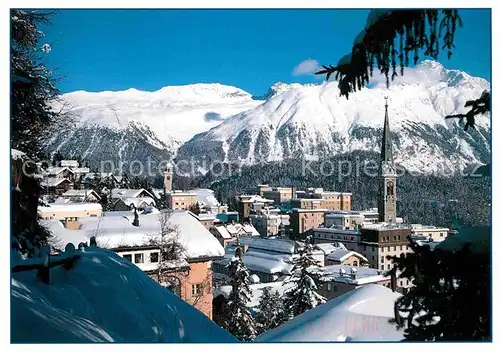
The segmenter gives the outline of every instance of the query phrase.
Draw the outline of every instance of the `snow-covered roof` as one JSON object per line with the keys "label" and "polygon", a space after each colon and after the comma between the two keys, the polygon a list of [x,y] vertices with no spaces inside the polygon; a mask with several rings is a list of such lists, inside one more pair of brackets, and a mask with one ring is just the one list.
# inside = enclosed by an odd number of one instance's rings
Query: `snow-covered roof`
{"label": "snow-covered roof", "polygon": [[150,205],[155,205],[155,202],[153,198],[149,197],[133,197],[129,198],[120,198],[126,205],[130,207],[132,205],[137,208],[143,204]]}
{"label": "snow-covered roof", "polygon": [[196,201],[202,206],[211,206],[215,207],[220,205],[214,195],[214,191],[210,189],[196,189],[189,191],[196,195]]}
{"label": "snow-covered roof", "polygon": [[[245,265],[249,270],[259,272],[270,274],[290,274],[292,267],[291,263],[292,259],[292,255],[277,254],[269,252],[250,249],[242,255],[243,261]],[[226,248],[226,255],[219,262],[223,264],[229,264],[234,256],[234,251],[230,248]]]}
{"label": "snow-covered roof", "polygon": [[63,197],[86,197],[92,195],[97,198],[99,199],[101,197],[92,189],[81,189],[79,190],[75,189],[71,189],[62,194]]}
{"label": "snow-covered roof", "polygon": [[[134,215],[134,211],[122,212],[116,216],[107,216],[114,212],[106,212],[103,217],[80,218],[81,228],[72,232],[78,232],[81,239],[79,242],[88,240],[95,235],[99,246],[108,248],[129,247],[146,245],[153,236],[158,235],[161,231],[158,213],[143,214],[139,214],[139,226],[133,226]],[[224,256],[224,249],[209,231],[197,220],[185,211],[173,211],[169,220],[172,226],[177,227],[179,231],[179,240],[187,250],[185,254],[188,259],[207,257],[220,257]],[[76,244],[71,240],[66,240],[67,233],[56,231],[55,236],[65,244],[70,242]]]}
{"label": "snow-covered roof", "polygon": [[42,183],[43,186],[50,187],[55,187],[62,183],[63,182],[69,182],[71,185],[72,183],[69,179],[65,178],[49,177],[51,178],[46,178]]}
{"label": "snow-covered roof", "polygon": [[341,262],[354,255],[355,256],[366,262],[368,262],[368,261],[364,256],[359,253],[354,251],[350,251],[346,249],[343,249],[339,248],[329,254],[328,254],[326,258],[330,260]]}
{"label": "snow-covered roof", "polygon": [[60,165],[62,167],[78,167],[79,165],[78,161],[76,160],[61,160]]}
{"label": "snow-covered roof", "polygon": [[81,174],[85,174],[90,172],[90,169],[87,167],[76,167],[71,169],[75,174],[77,173]]}
{"label": "snow-covered roof", "polygon": [[[100,342],[143,343],[150,342],[179,343],[238,342],[235,338],[214,323],[201,312],[152,280],[132,263],[112,252],[101,248],[88,247],[83,251],[75,251],[80,257],[70,270],[60,267],[51,268],[51,286],[42,283],[36,276],[36,270],[13,273],[11,281],[11,339],[13,343],[77,343]],[[17,259],[16,264],[22,264],[22,260]]]}
{"label": "snow-covered roof", "polygon": [[70,212],[77,211],[99,210],[103,210],[101,204],[97,203],[82,203],[84,202],[73,203],[69,202],[65,203],[61,203],[65,200],[63,200],[59,203],[50,203],[45,206],[39,206],[38,209],[39,212],[62,212],[66,211]]}
{"label": "snow-covered roof", "polygon": [[432,225],[413,224],[410,224],[410,228],[413,230],[417,230],[434,231],[449,231],[449,229],[448,228],[432,226]]}
{"label": "snow-covered roof", "polygon": [[230,233],[227,230],[225,226],[221,225],[222,226],[214,226],[213,230],[214,229],[223,239],[231,239],[232,237]]}
{"label": "snow-covered roof", "polygon": [[131,198],[135,198],[140,197],[141,193],[146,192],[151,198],[155,197],[146,190],[142,188],[140,189],[131,189],[115,188],[111,190],[112,199],[113,198],[118,198],[122,199]]}
{"label": "snow-covered roof", "polygon": [[74,173],[72,170],[67,167],[48,167],[45,173],[49,175],[56,175],[64,171],[68,171],[69,172]]}
{"label": "snow-covered roof", "polygon": [[294,253],[295,245],[293,241],[284,239],[274,239],[255,237],[243,237],[239,239],[241,243],[248,246],[250,248],[260,249],[277,252],[292,254]]}
{"label": "snow-covered roof", "polygon": [[394,302],[401,295],[382,285],[370,284],[348,292],[324,303],[292,319],[279,327],[259,335],[254,341],[259,342],[324,342],[347,341],[401,341],[404,337],[403,330],[397,330],[395,325],[388,321],[394,317]]}
{"label": "snow-covered roof", "polygon": [[268,199],[264,198],[259,195],[241,195],[240,197],[240,201],[246,203],[272,203],[275,201]]}
{"label": "snow-covered roof", "polygon": [[325,274],[321,280],[327,280],[346,283],[354,285],[363,285],[387,280],[390,278],[382,274],[382,272],[376,269],[367,267],[346,265],[339,264],[337,265],[331,265],[312,269],[313,272],[317,271]]}
{"label": "snow-covered roof", "polygon": [[314,245],[314,247],[319,249],[320,250],[326,255],[330,254],[330,253],[339,249],[347,249],[343,243],[339,242],[334,242],[332,243],[319,243]]}
{"label": "snow-covered roof", "polygon": [[[237,223],[235,224],[229,224],[218,226],[216,227],[225,227],[226,232],[227,232],[232,236],[230,237],[245,236],[260,236],[260,235],[256,229],[251,225],[247,224],[242,225],[242,224]],[[221,230],[221,235],[223,235],[224,230]]]}

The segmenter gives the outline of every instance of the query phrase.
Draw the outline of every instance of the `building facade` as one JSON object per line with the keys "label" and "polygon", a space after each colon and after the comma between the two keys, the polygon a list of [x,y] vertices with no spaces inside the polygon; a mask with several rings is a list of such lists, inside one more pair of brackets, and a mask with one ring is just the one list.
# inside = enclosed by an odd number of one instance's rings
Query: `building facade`
{"label": "building facade", "polygon": [[167,205],[169,209],[174,210],[187,210],[196,203],[196,195],[195,193],[179,191],[174,191],[172,192],[166,193],[167,199]]}
{"label": "building facade", "polygon": [[290,213],[290,231],[293,236],[299,236],[308,231],[321,226],[324,222],[325,209],[303,209],[293,208]]}
{"label": "building facade", "polygon": [[275,205],[280,205],[283,203],[292,199],[292,188],[290,187],[273,187],[269,190],[262,190],[262,196],[273,201]]}

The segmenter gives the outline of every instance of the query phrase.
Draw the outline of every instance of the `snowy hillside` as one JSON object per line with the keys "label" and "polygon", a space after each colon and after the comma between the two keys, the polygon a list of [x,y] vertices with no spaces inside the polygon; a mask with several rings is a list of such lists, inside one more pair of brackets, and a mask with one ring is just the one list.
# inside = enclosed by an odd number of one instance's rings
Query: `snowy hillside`
{"label": "snowy hillside", "polygon": [[70,270],[59,266],[50,270],[51,280],[49,285],[43,284],[36,276],[36,271],[19,272],[12,275],[11,308],[11,338],[13,343],[71,343],[94,342],[122,342],[126,343],[163,342],[172,343],[187,342],[238,342],[235,338],[211,321],[203,314],[151,279],[132,263],[105,249],[89,247],[79,253],[81,257]]}
{"label": "snowy hillside", "polygon": [[250,94],[238,88],[219,84],[194,84],[182,86],[168,86],[153,92],[140,91],[135,89],[113,92],[109,91],[95,92],[78,91],[62,95],[60,102],[55,103],[55,109],[68,112],[74,121],[74,126],[63,126],[48,142],[48,151],[60,150],[66,154],[78,153],[93,163],[98,163],[102,160],[114,160],[119,161],[144,160],[149,155],[153,161],[169,159],[181,143],[185,142],[198,133],[203,132],[219,124],[229,116],[252,108],[263,102],[253,99]]}
{"label": "snowy hillside", "polygon": [[198,159],[233,161],[251,164],[261,161],[272,161],[301,156],[314,158],[359,150],[380,151],[381,132],[384,119],[384,96],[389,96],[389,114],[395,152],[396,161],[411,170],[428,172],[443,166],[456,169],[478,161],[487,161],[490,153],[489,138],[490,125],[489,116],[479,117],[476,131],[465,132],[457,120],[444,120],[445,115],[466,111],[464,105],[467,100],[478,98],[484,89],[490,89],[489,83],[484,79],[476,78],[457,70],[446,70],[439,62],[425,61],[416,68],[405,70],[405,75],[392,82],[389,91],[385,85],[385,77],[375,77],[371,86],[353,94],[350,98],[340,97],[337,82],[327,82],[315,85],[281,84],[274,86],[268,94],[269,99],[265,103],[227,119],[218,126],[205,133],[197,135],[179,149],[177,158],[188,160],[192,155]]}
{"label": "snowy hillside", "polygon": [[[478,98],[484,89],[490,89],[490,84],[484,79],[473,77],[459,70],[448,70],[435,61],[424,61],[418,67],[406,69],[404,76],[396,78],[387,91],[384,77],[374,77],[370,86],[346,98],[340,97],[337,82],[325,82],[317,84],[275,83],[264,96],[256,98],[239,88],[217,84],[198,84],[166,87],[154,92],[145,92],[132,89],[116,92],[109,91],[94,93],[79,91],[62,95],[64,110],[74,117],[75,125],[63,124],[49,139],[47,146],[48,151],[60,150],[66,155],[78,154],[97,167],[102,160],[110,160],[116,163],[150,159],[153,165],[174,158],[196,163],[219,161],[253,164],[259,161],[273,161],[302,156],[314,158],[359,150],[379,151],[384,112],[384,96],[389,96],[389,111],[396,161],[408,169],[427,173],[440,168],[461,169],[472,163],[488,162],[490,155],[489,137],[490,133],[489,116],[478,117],[477,129],[465,133],[458,120],[444,120],[446,114],[465,112],[464,103],[468,100]],[[207,167],[197,166],[198,171],[206,172]]]}

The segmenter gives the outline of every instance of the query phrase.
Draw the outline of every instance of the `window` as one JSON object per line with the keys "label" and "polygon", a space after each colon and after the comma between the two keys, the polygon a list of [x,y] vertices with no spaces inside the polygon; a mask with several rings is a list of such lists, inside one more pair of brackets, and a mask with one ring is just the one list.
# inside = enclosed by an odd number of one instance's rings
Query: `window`
{"label": "window", "polygon": [[384,263],[384,256],[381,256],[381,263]]}
{"label": "window", "polygon": [[132,255],[130,254],[126,254],[122,256],[124,257],[123,258],[127,260],[132,261]]}
{"label": "window", "polygon": [[372,256],[372,260],[375,260],[375,256],[373,254]]}
{"label": "window", "polygon": [[391,264],[387,264],[388,269],[391,269]]}
{"label": "window", "polygon": [[91,214],[90,217],[97,217],[97,215],[95,214]]}
{"label": "window", "polygon": [[329,281],[327,284],[327,291],[331,291],[332,289],[332,285]]}
{"label": "window", "polygon": [[374,248],[376,248],[374,246],[370,247],[372,248],[372,252],[376,251],[375,250]]}
{"label": "window", "polygon": [[403,250],[403,246],[401,244],[400,248],[401,252]]}
{"label": "window", "polygon": [[134,255],[134,263],[142,263],[144,262],[144,258],[143,253],[137,253],[135,254]]}
{"label": "window", "polygon": [[152,252],[150,255],[150,262],[153,263],[157,263],[159,260],[159,253],[157,252]]}
{"label": "window", "polygon": [[366,253],[366,245],[364,245],[363,248]]}
{"label": "window", "polygon": [[200,284],[193,284],[192,287],[192,296],[197,296],[201,295],[202,291],[202,285]]}
{"label": "window", "polygon": [[384,265],[382,264],[381,266],[381,270],[384,270]]}
{"label": "window", "polygon": [[333,286],[333,290],[334,292],[338,292],[338,288],[337,284],[334,284]]}
{"label": "window", "polygon": [[443,237],[444,236],[443,233],[440,233],[440,237]]}

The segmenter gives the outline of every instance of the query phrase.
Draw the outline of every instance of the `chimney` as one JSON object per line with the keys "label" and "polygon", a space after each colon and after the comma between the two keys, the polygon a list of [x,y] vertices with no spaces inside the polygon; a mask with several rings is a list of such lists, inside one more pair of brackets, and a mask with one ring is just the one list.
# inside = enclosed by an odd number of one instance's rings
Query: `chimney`
{"label": "chimney", "polygon": [[134,219],[132,223],[133,226],[139,227],[139,217],[137,211],[137,209],[135,209],[134,212]]}

